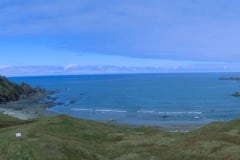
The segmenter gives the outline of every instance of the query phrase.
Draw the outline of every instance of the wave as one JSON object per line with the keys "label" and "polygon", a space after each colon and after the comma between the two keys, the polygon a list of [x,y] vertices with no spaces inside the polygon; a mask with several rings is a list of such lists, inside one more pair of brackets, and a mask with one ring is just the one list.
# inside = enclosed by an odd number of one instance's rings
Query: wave
{"label": "wave", "polygon": [[168,112],[170,111],[164,112],[160,112],[149,110],[150,111],[147,110],[145,111],[137,111],[138,113],[153,114],[168,115],[185,115],[183,114],[187,115],[185,114],[198,115],[203,113],[201,112],[192,112],[194,111],[186,112]]}
{"label": "wave", "polygon": [[126,113],[128,111],[122,110],[109,110],[101,109],[99,110],[94,110],[97,112],[115,112],[122,113]]}
{"label": "wave", "polygon": [[158,112],[150,110],[151,111],[137,111],[137,113],[146,113],[153,114],[157,114]]}
{"label": "wave", "polygon": [[192,118],[196,119],[200,119],[200,117],[199,116],[195,116]]}
{"label": "wave", "polygon": [[175,114],[173,115],[182,114],[202,114],[202,112],[158,112],[158,114],[170,114],[168,115]]}
{"label": "wave", "polygon": [[79,108],[73,108],[70,110],[75,111],[95,111],[93,109],[89,109]]}
{"label": "wave", "polygon": [[103,109],[92,109],[78,108],[73,108],[70,110],[75,111],[84,111],[99,112],[110,112],[123,113],[127,113],[127,111],[123,110],[117,110]]}
{"label": "wave", "polygon": [[[137,111],[137,113],[150,114],[168,115],[199,115],[203,113],[204,112],[196,112],[192,111],[186,112],[169,112],[171,111],[164,112],[160,112],[152,110],[140,110],[142,111]],[[80,108],[73,108],[70,110],[75,111],[80,111],[95,112],[100,112],[104,113],[106,112],[121,113],[125,113],[129,112],[125,110],[121,110],[107,109],[96,109]]]}

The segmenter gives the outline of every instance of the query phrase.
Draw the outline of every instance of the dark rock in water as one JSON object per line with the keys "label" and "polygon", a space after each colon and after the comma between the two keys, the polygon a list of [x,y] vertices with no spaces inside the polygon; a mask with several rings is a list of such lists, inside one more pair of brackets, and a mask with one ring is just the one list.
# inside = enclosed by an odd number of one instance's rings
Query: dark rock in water
{"label": "dark rock in water", "polygon": [[15,108],[15,110],[22,110],[24,108],[20,107],[16,107],[18,108]]}
{"label": "dark rock in water", "polygon": [[39,87],[34,88],[34,91],[37,92],[41,92],[45,89],[42,89],[42,88],[38,86]]}
{"label": "dark rock in water", "polygon": [[219,80],[238,80],[236,81],[240,80],[240,77],[220,77]]}
{"label": "dark rock in water", "polygon": [[55,103],[53,104],[55,105],[64,105],[64,102],[57,102]]}
{"label": "dark rock in water", "polygon": [[240,92],[236,92],[231,95],[235,97],[240,97]]}
{"label": "dark rock in water", "polygon": [[167,115],[160,116],[164,119],[169,118],[171,116]]}
{"label": "dark rock in water", "polygon": [[73,104],[77,103],[76,102],[76,100],[72,100],[68,103]]}
{"label": "dark rock in water", "polygon": [[57,99],[57,97],[49,96],[47,96],[46,99],[50,101],[55,102]]}

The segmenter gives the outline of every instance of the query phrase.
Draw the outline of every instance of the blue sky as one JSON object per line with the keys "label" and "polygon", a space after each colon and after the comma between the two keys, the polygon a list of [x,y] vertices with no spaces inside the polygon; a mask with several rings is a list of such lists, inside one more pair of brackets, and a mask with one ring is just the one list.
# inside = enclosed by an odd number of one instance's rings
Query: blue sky
{"label": "blue sky", "polygon": [[159,72],[199,72],[240,71],[240,34],[239,30],[240,26],[240,1],[236,0],[117,0],[93,0],[89,1],[85,0],[33,0],[25,1],[19,0],[1,0],[0,3],[0,74],[11,75],[82,74],[120,73]]}

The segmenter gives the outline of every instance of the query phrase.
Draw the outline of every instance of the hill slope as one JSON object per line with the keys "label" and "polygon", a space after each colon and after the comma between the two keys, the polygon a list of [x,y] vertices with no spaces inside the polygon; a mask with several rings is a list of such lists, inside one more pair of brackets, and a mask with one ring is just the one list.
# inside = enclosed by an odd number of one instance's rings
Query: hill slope
{"label": "hill slope", "polygon": [[[20,121],[0,114],[0,159],[28,159],[45,160],[49,159],[94,160],[100,159],[104,160],[113,159],[120,160],[135,159],[139,160],[154,159],[188,159],[195,160],[210,159],[223,160],[240,159],[240,120],[233,121],[226,123],[214,123],[206,126],[198,130],[187,133],[168,133],[155,128],[142,127],[138,128],[122,126],[118,126],[111,124],[106,124],[90,121],[77,119],[65,116],[48,117],[44,117],[30,121]],[[15,138],[15,133],[19,129],[23,134],[22,138]]]}

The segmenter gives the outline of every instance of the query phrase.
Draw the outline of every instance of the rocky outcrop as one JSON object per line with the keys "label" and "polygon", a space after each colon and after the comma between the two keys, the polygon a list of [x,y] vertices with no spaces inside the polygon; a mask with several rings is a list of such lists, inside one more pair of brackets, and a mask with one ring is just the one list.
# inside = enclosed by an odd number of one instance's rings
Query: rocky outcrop
{"label": "rocky outcrop", "polygon": [[236,81],[240,80],[240,77],[222,77],[218,79],[221,80],[236,80]]}
{"label": "rocky outcrop", "polygon": [[2,76],[0,76],[0,103],[5,103],[11,101],[16,101],[22,98],[29,96],[34,93],[38,92],[42,92],[43,91],[40,87],[34,88],[33,88],[29,85],[25,83],[23,83],[19,85],[13,82],[9,81],[6,77]]}
{"label": "rocky outcrop", "polygon": [[236,92],[231,95],[235,97],[240,97],[240,92]]}
{"label": "rocky outcrop", "polygon": [[[227,80],[240,81],[240,77],[220,77],[219,80]],[[235,92],[231,95],[234,97],[240,97],[240,92]]]}

